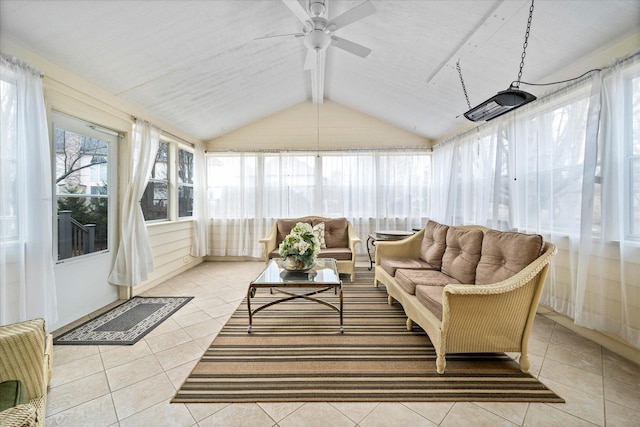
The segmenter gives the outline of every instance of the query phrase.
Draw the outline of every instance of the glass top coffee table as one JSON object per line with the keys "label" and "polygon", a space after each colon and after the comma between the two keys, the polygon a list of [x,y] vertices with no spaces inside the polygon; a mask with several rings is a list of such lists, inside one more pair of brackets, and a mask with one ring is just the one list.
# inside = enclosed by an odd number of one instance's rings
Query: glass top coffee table
{"label": "glass top coffee table", "polygon": [[[249,319],[248,333],[251,333],[253,316],[264,309],[276,304],[301,298],[324,305],[338,312],[340,323],[339,333],[344,333],[343,322],[343,306],[342,285],[337,268],[336,260],[329,258],[318,258],[312,268],[303,272],[292,272],[285,269],[282,264],[283,260],[279,258],[270,260],[263,272],[254,280],[250,283],[247,295],[247,304]],[[251,308],[251,300],[255,295],[257,288],[269,288],[271,293],[281,293],[289,296],[272,301],[253,310]],[[312,296],[334,289],[333,290],[339,297],[339,306]],[[296,293],[286,288],[310,288],[308,292]]]}

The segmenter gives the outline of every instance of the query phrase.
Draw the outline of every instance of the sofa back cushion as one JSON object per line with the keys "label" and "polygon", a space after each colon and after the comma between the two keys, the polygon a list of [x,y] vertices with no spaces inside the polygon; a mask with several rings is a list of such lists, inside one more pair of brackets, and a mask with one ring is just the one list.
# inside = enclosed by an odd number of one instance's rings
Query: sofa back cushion
{"label": "sofa back cushion", "polygon": [[299,222],[307,223],[311,225],[311,220],[300,220],[295,218],[293,219],[279,219],[277,222],[277,237],[276,241],[277,247],[291,231],[292,228]]}
{"label": "sofa back cushion", "polygon": [[421,245],[419,258],[434,267],[440,269],[442,264],[442,260],[446,247],[446,237],[449,226],[429,220],[426,225],[424,235]]}
{"label": "sofa back cushion", "polygon": [[446,248],[442,260],[442,264],[441,271],[464,284],[471,284],[475,283],[476,269],[481,256],[483,233],[481,230],[472,230],[458,229],[454,227],[448,227],[446,239]]}
{"label": "sofa back cushion", "polygon": [[348,220],[345,218],[338,218],[336,219],[330,219],[314,220],[315,223],[324,222],[325,226],[324,232],[326,248],[342,248],[349,247],[348,226]]}
{"label": "sofa back cushion", "polygon": [[493,230],[488,230],[485,235],[482,244],[481,257],[476,272],[476,284],[480,285],[496,283],[511,277],[523,269],[542,254],[544,243],[542,236],[534,234],[527,234],[511,232],[501,232]]}

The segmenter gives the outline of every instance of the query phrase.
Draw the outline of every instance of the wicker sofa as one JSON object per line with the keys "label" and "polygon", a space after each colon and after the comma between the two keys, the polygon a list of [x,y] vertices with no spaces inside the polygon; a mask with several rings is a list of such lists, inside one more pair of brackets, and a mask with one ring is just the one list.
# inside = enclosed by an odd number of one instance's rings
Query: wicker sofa
{"label": "wicker sofa", "polygon": [[32,425],[45,426],[45,419],[47,391],[51,375],[52,358],[53,350],[52,335],[46,332],[44,319],[36,319],[0,327],[0,382],[16,380],[20,381],[26,392],[28,402],[5,410],[0,413],[0,426],[28,426]]}
{"label": "wicker sofa", "polygon": [[375,259],[375,286],[382,282],[386,287],[390,305],[395,299],[402,305],[407,316],[407,328],[411,330],[414,321],[423,328],[433,343],[437,354],[436,365],[438,374],[444,373],[447,353],[520,352],[519,366],[524,373],[529,371],[528,341],[551,258],[557,252],[554,245],[543,241],[542,236],[509,232],[501,232],[478,226],[452,227],[429,220],[425,228],[410,237],[399,241],[377,242]]}
{"label": "wicker sofa", "polygon": [[316,216],[308,216],[304,217],[289,219],[280,219],[276,221],[269,233],[265,238],[259,240],[259,242],[265,245],[265,261],[267,262],[272,258],[276,258],[280,257],[278,250],[280,244],[293,227],[299,222],[307,223],[313,226],[324,223],[324,238],[325,244],[320,251],[319,257],[324,258],[332,258],[336,259],[338,272],[344,274],[349,274],[352,282],[355,276],[356,245],[362,242],[360,238],[356,235],[351,223],[345,218],[327,218]]}

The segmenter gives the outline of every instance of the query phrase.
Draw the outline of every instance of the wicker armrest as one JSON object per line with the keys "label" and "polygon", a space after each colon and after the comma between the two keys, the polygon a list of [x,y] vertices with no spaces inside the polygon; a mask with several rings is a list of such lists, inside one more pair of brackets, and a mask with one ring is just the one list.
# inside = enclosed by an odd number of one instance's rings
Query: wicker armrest
{"label": "wicker armrest", "polygon": [[259,243],[264,244],[265,248],[264,247],[264,252],[265,262],[269,262],[269,253],[276,248],[277,225],[277,221],[272,227],[268,235],[263,238],[259,239]]}
{"label": "wicker armrest", "polygon": [[421,246],[425,230],[423,229],[418,232],[402,240],[386,241],[377,241],[375,245],[376,248],[375,253],[375,265],[379,265],[380,261],[380,258],[389,257],[402,257],[419,258]]}
{"label": "wicker armrest", "polygon": [[[521,351],[526,354],[526,344],[546,275],[546,269],[556,250],[554,245],[546,243],[543,255],[511,278],[491,285],[466,285],[448,284],[443,290],[442,334],[445,348],[447,352]],[[525,355],[524,370],[528,369],[528,360]]]}

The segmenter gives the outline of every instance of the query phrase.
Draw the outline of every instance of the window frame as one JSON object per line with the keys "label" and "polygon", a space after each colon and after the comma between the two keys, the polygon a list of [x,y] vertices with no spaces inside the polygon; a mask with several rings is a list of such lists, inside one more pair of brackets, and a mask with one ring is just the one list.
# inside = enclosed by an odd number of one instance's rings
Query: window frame
{"label": "window frame", "polygon": [[[70,199],[105,200],[107,205],[106,210],[106,233],[104,237],[106,248],[100,249],[70,257],[60,258],[59,222],[54,220],[52,229],[53,235],[53,256],[56,264],[69,263],[112,252],[114,248],[116,237],[114,233],[116,221],[118,215],[117,196],[118,181],[116,172],[117,167],[111,167],[118,158],[118,134],[106,134],[94,128],[101,126],[77,115],[73,115],[53,109],[52,113],[49,136],[51,142],[52,198],[53,202],[52,211],[55,217],[59,216],[58,200],[63,198]],[[106,143],[106,151],[100,153],[94,152],[93,156],[104,157],[107,162],[97,162],[98,165],[107,164],[106,177],[106,194],[101,192],[96,194],[91,191],[95,186],[90,187],[89,192],[82,194],[66,193],[59,191],[56,181],[58,170],[58,150],[56,146],[56,129],[75,133],[87,138],[96,139]],[[91,167],[84,173],[91,179]]]}

